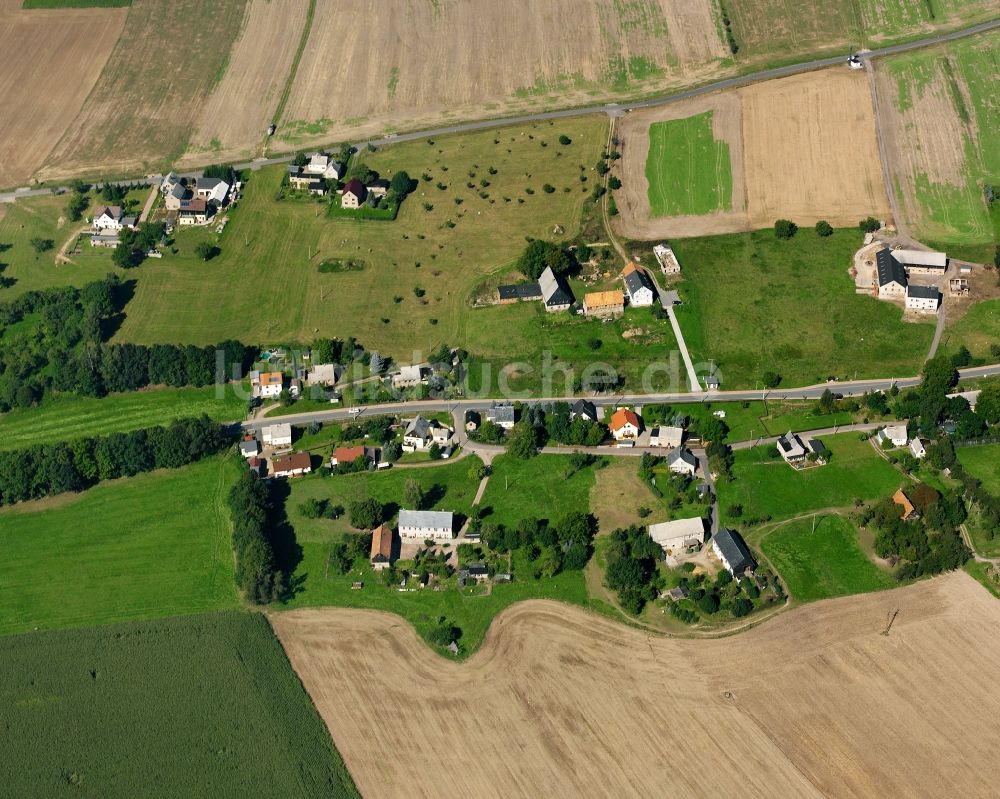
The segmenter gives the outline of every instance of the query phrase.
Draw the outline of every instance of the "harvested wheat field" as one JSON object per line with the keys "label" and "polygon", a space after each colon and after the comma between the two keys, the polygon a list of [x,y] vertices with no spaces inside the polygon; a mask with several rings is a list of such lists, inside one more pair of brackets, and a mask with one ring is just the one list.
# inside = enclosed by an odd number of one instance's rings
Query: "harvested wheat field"
{"label": "harvested wheat field", "polygon": [[210,4],[194,0],[134,0],[116,46],[89,96],[38,174],[40,179],[129,174],[165,168],[185,150],[204,100],[225,72],[230,50],[238,34],[247,0],[216,0]]}
{"label": "harvested wheat field", "polygon": [[297,46],[305,24],[309,0],[249,0],[239,37],[234,46],[225,74],[203,106],[188,152],[179,165],[202,164],[207,160],[232,161],[257,155],[289,75]]}
{"label": "harvested wheat field", "polygon": [[360,0],[350,3],[320,3],[277,136],[290,143],[353,138],[399,129],[428,127],[443,120],[495,115],[522,110],[585,103],[651,87],[668,88],[715,76],[728,52],[714,18],[714,4],[708,0],[634,0],[612,3],[601,0],[507,0],[435,0],[431,2],[388,3],[377,0]]}
{"label": "harvested wheat field", "polygon": [[21,10],[21,0],[0,0],[0,95],[4,103],[4,112],[0,117],[0,188],[20,185],[27,181],[40,166],[79,111],[99,76],[123,28],[128,11],[124,8],[98,9]]}
{"label": "harvested wheat field", "polygon": [[[866,77],[838,67],[765,82],[627,116],[619,130],[623,140],[621,165],[623,188],[615,195],[621,212],[617,224],[622,234],[635,239],[710,235],[769,227],[777,218],[788,217],[803,227],[824,218],[832,224],[850,226],[869,214],[884,218],[890,212],[879,157],[869,86]],[[686,118],[711,110],[714,136],[729,145],[732,170],[732,209],[699,216],[654,217],[651,212],[647,174],[650,126],[660,121]],[[706,174],[706,180],[715,180],[714,174]]]}
{"label": "harvested wheat field", "polygon": [[[694,641],[654,637],[570,606],[540,601],[518,604],[494,621],[481,650],[464,663],[453,663],[431,652],[407,623],[392,615],[340,609],[310,609],[272,615],[271,622],[331,733],[361,793],[370,796],[709,796],[782,797],[995,796],[996,728],[1000,699],[994,688],[1000,673],[1000,604],[963,572],[892,591],[821,602],[780,616],[759,628],[726,639]],[[888,636],[882,635],[890,613],[899,610]]]}

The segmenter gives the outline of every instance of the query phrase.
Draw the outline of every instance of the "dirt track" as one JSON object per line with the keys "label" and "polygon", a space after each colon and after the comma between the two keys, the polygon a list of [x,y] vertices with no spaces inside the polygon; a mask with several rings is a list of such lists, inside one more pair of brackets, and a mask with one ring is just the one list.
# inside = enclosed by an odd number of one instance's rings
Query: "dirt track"
{"label": "dirt track", "polygon": [[[865,76],[839,67],[769,81],[648,112],[632,113],[623,124],[622,190],[617,196],[621,212],[618,227],[622,234],[632,238],[708,235],[769,227],[777,218],[786,217],[805,227],[823,218],[835,225],[852,225],[867,215],[883,216],[890,211],[882,177],[868,84]],[[712,109],[716,137],[729,142],[733,174],[733,211],[696,217],[650,217],[645,171],[650,123],[685,117]]]}
{"label": "dirt track", "polygon": [[[1000,714],[1000,698],[993,689],[1000,674],[1000,605],[967,575],[958,573],[898,590],[825,602],[786,614],[746,634],[710,641],[658,639],[571,607],[549,602],[520,603],[496,619],[481,650],[460,665],[431,653],[409,625],[394,615],[337,609],[302,610],[273,615],[272,622],[363,794],[371,796],[722,796],[788,797],[987,796],[995,794],[995,720]],[[887,637],[880,634],[895,609],[900,611]]]}

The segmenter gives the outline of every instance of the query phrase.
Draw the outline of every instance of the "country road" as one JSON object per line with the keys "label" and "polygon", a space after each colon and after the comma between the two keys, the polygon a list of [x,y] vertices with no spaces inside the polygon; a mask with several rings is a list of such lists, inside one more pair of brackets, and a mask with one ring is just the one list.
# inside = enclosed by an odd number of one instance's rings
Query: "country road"
{"label": "country road", "polygon": [[[420,140],[430,137],[490,129],[503,126],[562,119],[601,113],[617,116],[635,110],[659,107],[722,90],[739,87],[758,82],[797,74],[846,63],[845,55],[837,55],[753,72],[705,84],[689,89],[640,101],[587,106],[515,116],[490,118],[428,129],[389,135],[354,143],[359,152],[370,144],[375,146]],[[943,33],[904,43],[857,53],[858,58],[864,62],[964,38],[1000,28],[1000,18],[948,33]],[[33,189],[25,188],[0,194],[0,202],[13,202],[16,198],[44,195],[61,189],[50,187]],[[290,162],[293,154],[283,156],[259,159],[234,165],[238,169],[255,169],[265,166]],[[187,176],[200,176],[200,172],[183,173]]]}

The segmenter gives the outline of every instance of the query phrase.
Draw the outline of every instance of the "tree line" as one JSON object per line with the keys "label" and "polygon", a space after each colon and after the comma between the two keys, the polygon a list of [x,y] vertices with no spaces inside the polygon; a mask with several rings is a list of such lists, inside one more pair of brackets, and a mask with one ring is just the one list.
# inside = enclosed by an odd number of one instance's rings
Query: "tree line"
{"label": "tree line", "polygon": [[220,426],[206,416],[178,420],[170,425],[145,428],[98,437],[87,437],[68,442],[33,446],[23,449],[0,452],[0,503],[12,504],[67,492],[85,490],[101,481],[131,476],[158,468],[178,468],[220,451],[230,443]]}
{"label": "tree line", "polygon": [[288,578],[278,567],[272,536],[274,507],[268,483],[249,471],[244,471],[239,480],[230,490],[227,500],[233,526],[233,545],[235,557],[235,579],[238,586],[249,601],[255,604],[265,604],[283,599],[288,593]]}

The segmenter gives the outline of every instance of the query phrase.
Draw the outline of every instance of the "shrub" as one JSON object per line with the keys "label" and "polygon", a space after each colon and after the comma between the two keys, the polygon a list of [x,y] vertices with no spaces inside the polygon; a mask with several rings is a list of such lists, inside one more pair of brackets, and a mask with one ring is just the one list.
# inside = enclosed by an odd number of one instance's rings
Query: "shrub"
{"label": "shrub", "polygon": [[611,176],[608,181],[608,185],[610,189],[615,190],[620,189],[622,185],[621,180],[616,176]]}
{"label": "shrub", "polygon": [[779,219],[774,224],[774,231],[777,238],[786,240],[792,238],[798,229],[795,223],[786,219]]}
{"label": "shrub", "polygon": [[555,193],[555,187],[550,184],[546,183],[543,186],[543,191],[548,194]]}
{"label": "shrub", "polygon": [[833,228],[827,221],[821,220],[815,224],[815,230],[818,236],[823,237],[827,237],[833,234]]}
{"label": "shrub", "polygon": [[572,140],[564,134],[560,135],[558,140],[561,145],[566,146],[570,144]]}
{"label": "shrub", "polygon": [[868,217],[859,222],[859,228],[865,232],[877,232],[880,228],[880,224],[878,220],[873,217]]}

